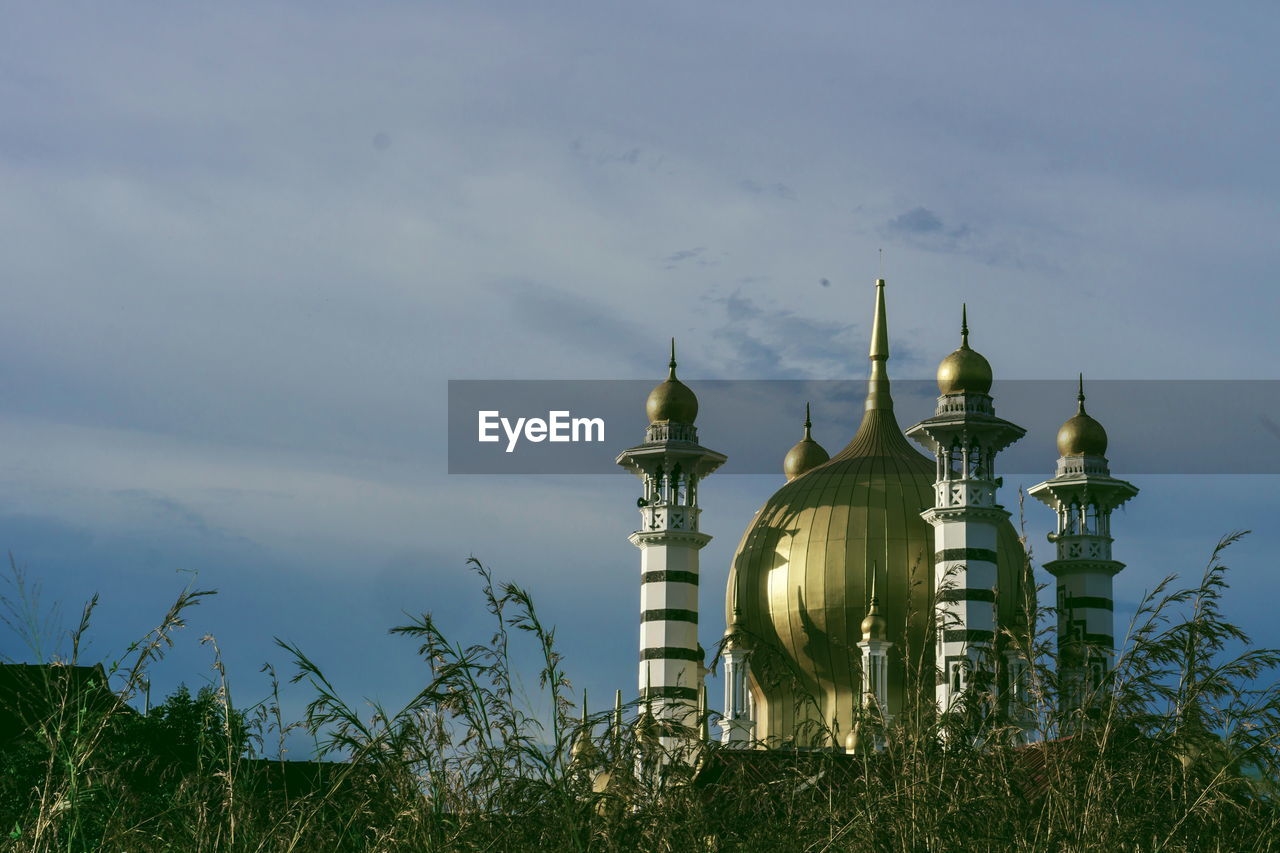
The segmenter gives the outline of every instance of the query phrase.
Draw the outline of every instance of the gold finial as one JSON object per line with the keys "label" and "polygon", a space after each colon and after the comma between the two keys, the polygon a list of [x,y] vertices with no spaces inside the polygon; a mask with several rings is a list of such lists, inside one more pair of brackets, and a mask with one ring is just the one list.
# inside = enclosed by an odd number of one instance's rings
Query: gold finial
{"label": "gold finial", "polygon": [[810,403],[806,401],[806,415],[804,423],[804,439],[811,440],[811,432]]}
{"label": "gold finial", "polygon": [[962,334],[961,348],[969,348],[968,335],[969,337],[969,330],[967,324],[967,304],[962,303],[962,326],[961,330]]}
{"label": "gold finial", "polygon": [[675,338],[671,337],[671,352],[669,364],[669,378],[676,378],[675,370],[677,365],[675,351]]}
{"label": "gold finial", "polygon": [[889,381],[885,363],[889,357],[884,291],[885,279],[876,279],[876,300],[869,354],[872,366],[865,409],[870,410],[878,409],[892,410],[892,401],[889,389]]}
{"label": "gold finial", "polygon": [[1077,414],[1086,414],[1084,405],[1085,399],[1085,395],[1083,389],[1083,375],[1081,371],[1079,375],[1078,396],[1077,394],[1078,408]]}
{"label": "gold finial", "polygon": [[884,640],[887,626],[886,621],[879,611],[877,591],[876,587],[877,577],[877,563],[873,560],[870,572],[871,576],[871,586],[870,597],[866,615],[860,626],[862,634],[863,641]]}
{"label": "gold finial", "polygon": [[621,736],[623,729],[623,713],[622,690],[618,688],[615,693],[614,726],[613,734],[615,746]]}
{"label": "gold finial", "polygon": [[591,741],[591,727],[588,720],[587,699],[587,692],[584,688],[583,693],[582,715],[580,729],[571,750],[572,759],[578,762],[586,761],[592,756],[593,748]]}

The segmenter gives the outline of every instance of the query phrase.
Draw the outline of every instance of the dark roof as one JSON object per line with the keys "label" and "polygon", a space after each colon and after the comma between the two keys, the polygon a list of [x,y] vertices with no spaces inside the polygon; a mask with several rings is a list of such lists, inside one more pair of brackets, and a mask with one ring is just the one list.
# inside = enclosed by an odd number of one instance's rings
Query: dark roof
{"label": "dark roof", "polygon": [[107,676],[101,664],[90,666],[56,664],[0,664],[0,742],[11,740],[50,721],[64,718],[71,714],[86,711],[105,712],[124,709],[136,714],[109,687]]}
{"label": "dark roof", "polygon": [[827,779],[836,783],[862,774],[864,765],[862,756],[848,754],[838,749],[711,749],[706,753],[696,769],[693,784],[698,787],[757,785],[772,784],[794,779],[798,776]]}

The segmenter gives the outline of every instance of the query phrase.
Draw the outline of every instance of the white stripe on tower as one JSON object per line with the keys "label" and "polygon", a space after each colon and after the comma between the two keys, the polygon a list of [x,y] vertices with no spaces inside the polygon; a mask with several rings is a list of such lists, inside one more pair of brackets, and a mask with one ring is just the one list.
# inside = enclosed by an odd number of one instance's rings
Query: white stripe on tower
{"label": "white stripe on tower", "polygon": [[644,443],[620,453],[617,462],[640,477],[644,490],[638,502],[642,526],[628,538],[641,550],[641,601],[639,685],[641,696],[655,717],[663,746],[671,750],[695,735],[694,718],[703,682],[703,655],[698,642],[698,602],[699,552],[712,537],[699,531],[698,487],[701,480],[725,462],[725,456],[698,445],[694,423],[699,405],[692,391],[676,378],[673,341],[669,378],[651,392],[646,407],[650,422]]}
{"label": "white stripe on tower", "polygon": [[996,417],[990,390],[992,382],[991,367],[983,356],[968,346],[967,310],[962,312],[962,345],[941,362],[937,375],[940,394],[934,416],[910,428],[906,433],[934,452],[937,468],[934,506],[921,514],[934,528],[935,615],[937,619],[936,662],[939,672],[935,698],[940,712],[952,710],[963,695],[974,689],[994,693],[998,686],[998,662],[994,657],[997,634],[997,528],[1010,516],[997,502],[996,454],[1026,434],[1021,427]]}

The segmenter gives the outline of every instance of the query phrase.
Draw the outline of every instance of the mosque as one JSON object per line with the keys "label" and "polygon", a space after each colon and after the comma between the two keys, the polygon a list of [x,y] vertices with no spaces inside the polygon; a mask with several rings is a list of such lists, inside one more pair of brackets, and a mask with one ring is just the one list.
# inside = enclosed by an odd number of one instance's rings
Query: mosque
{"label": "mosque", "polygon": [[[854,719],[871,712],[889,721],[907,707],[911,696],[932,695],[939,712],[951,712],[977,696],[1015,722],[1026,717],[1026,640],[1034,627],[1035,587],[1027,555],[1000,497],[997,456],[1026,432],[998,415],[991,395],[992,367],[971,345],[963,313],[960,346],[942,360],[937,372],[939,394],[935,414],[903,431],[895,417],[887,366],[890,351],[883,280],[877,280],[870,348],[870,375],[862,423],[846,446],[832,456],[813,439],[807,410],[802,439],[784,456],[785,483],[755,514],[736,549],[724,597],[725,635],[721,647],[725,692],[718,737],[726,746],[818,746],[850,738]],[[699,528],[699,483],[727,460],[698,442],[696,393],[676,377],[674,343],[669,376],[648,395],[646,440],[616,458],[641,480],[640,527],[629,538],[641,553],[639,694],[668,746],[678,746],[705,704],[705,653],[699,643],[699,550],[712,538]],[[1112,577],[1124,567],[1111,556],[1110,513],[1139,491],[1109,474],[1106,430],[1086,412],[1082,379],[1075,412],[1058,431],[1056,475],[1028,491],[1056,513],[1055,558],[1043,566],[1056,580],[1060,683],[1067,703],[1098,682],[1113,662]]]}

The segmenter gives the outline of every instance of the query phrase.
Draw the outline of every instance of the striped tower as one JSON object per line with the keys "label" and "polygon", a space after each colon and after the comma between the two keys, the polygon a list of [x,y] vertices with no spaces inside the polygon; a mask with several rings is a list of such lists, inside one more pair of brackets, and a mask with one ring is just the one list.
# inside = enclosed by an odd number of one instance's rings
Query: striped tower
{"label": "striped tower", "polygon": [[967,309],[962,315],[962,345],[941,362],[937,375],[940,394],[934,416],[908,429],[907,434],[935,453],[936,464],[935,505],[921,514],[934,528],[934,577],[937,626],[936,664],[939,672],[935,695],[939,712],[950,711],[970,689],[993,693],[997,687],[995,672],[997,557],[997,529],[1010,515],[996,500],[1000,479],[995,476],[994,456],[1026,433],[1023,428],[996,417],[990,390],[993,378],[987,359],[968,346]]}
{"label": "striped tower", "polygon": [[725,462],[725,456],[698,445],[695,424],[699,403],[691,390],[677,379],[673,339],[669,378],[651,392],[646,404],[649,422],[644,443],[621,453],[615,461],[641,478],[644,490],[638,501],[642,527],[629,538],[641,551],[641,606],[639,690],[656,723],[661,743],[668,750],[687,745],[696,731],[694,717],[703,684],[703,654],[698,642],[698,602],[699,552],[712,538],[699,530],[698,488],[701,480]]}
{"label": "striped tower", "polygon": [[1082,375],[1078,393],[1078,412],[1061,427],[1057,437],[1059,454],[1055,477],[1031,488],[1027,492],[1057,512],[1057,530],[1048,537],[1056,547],[1056,558],[1044,566],[1057,580],[1057,598],[1060,696],[1064,710],[1079,708],[1086,692],[1097,689],[1111,665],[1114,645],[1113,622],[1113,578],[1125,565],[1112,559],[1110,524],[1111,512],[1138,493],[1137,487],[1111,476],[1106,456],[1107,436],[1103,426],[1085,412]]}

